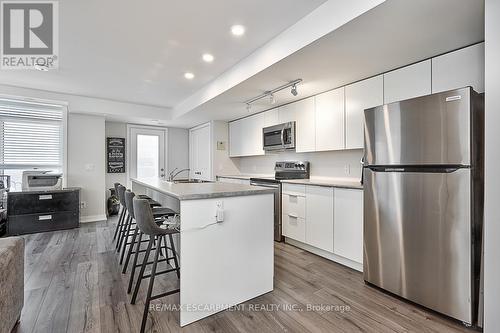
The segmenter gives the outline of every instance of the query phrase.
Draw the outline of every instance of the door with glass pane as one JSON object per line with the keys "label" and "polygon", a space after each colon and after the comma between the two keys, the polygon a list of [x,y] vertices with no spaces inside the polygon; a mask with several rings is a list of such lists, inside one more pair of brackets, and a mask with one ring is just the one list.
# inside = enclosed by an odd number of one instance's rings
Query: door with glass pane
{"label": "door with glass pane", "polygon": [[137,127],[130,127],[130,178],[165,178],[165,130],[153,129]]}

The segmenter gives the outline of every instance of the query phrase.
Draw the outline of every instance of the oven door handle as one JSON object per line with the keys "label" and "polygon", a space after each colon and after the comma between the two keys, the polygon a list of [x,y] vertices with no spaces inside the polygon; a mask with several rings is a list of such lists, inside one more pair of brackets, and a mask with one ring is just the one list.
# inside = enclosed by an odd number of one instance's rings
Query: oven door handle
{"label": "oven door handle", "polygon": [[258,186],[263,187],[270,188],[274,189],[279,190],[279,186],[272,185],[260,183],[251,182],[250,185],[254,186]]}

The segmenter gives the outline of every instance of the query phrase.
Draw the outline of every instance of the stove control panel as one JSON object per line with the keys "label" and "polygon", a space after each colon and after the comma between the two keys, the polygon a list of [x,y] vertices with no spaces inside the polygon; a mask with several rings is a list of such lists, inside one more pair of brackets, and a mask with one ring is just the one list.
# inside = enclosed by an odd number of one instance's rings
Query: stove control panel
{"label": "stove control panel", "polygon": [[308,161],[283,161],[281,162],[276,162],[275,167],[275,175],[276,179],[308,179],[310,174],[310,165]]}

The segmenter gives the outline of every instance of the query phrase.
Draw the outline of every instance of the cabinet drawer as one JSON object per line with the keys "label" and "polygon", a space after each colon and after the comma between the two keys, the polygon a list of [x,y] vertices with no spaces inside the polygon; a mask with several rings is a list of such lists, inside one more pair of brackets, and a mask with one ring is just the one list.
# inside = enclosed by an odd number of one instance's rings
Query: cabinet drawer
{"label": "cabinet drawer", "polygon": [[41,194],[39,193],[8,193],[8,215],[17,215],[56,212],[69,211],[79,211],[79,191],[72,191],[70,192],[50,192]]}
{"label": "cabinet drawer", "polygon": [[79,220],[78,211],[73,212],[60,212],[48,214],[32,214],[13,216],[9,216],[7,227],[9,235],[15,235],[42,232],[64,229],[75,228],[79,226]]}
{"label": "cabinet drawer", "polygon": [[301,242],[305,242],[305,219],[297,217],[287,214],[282,214],[282,235]]}
{"label": "cabinet drawer", "polygon": [[287,194],[301,196],[305,196],[306,188],[305,190],[306,186],[305,185],[297,184],[289,184],[285,183],[284,185],[283,183],[282,192],[283,194]]}
{"label": "cabinet drawer", "polygon": [[282,208],[284,214],[289,214],[293,216],[296,216],[300,218],[305,218],[305,197],[297,195],[289,194],[282,194]]}

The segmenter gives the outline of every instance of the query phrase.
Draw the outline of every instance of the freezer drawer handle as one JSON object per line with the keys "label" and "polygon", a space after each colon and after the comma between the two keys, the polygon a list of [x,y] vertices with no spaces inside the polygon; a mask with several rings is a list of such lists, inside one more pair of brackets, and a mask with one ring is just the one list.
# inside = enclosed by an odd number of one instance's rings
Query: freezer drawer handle
{"label": "freezer drawer handle", "polygon": [[38,218],[39,221],[43,221],[52,220],[52,215],[40,215]]}
{"label": "freezer drawer handle", "polygon": [[51,200],[53,198],[52,195],[39,195],[39,200]]}

